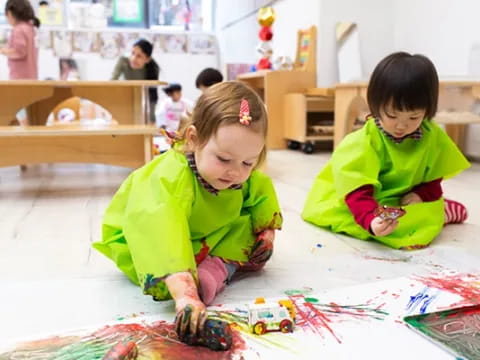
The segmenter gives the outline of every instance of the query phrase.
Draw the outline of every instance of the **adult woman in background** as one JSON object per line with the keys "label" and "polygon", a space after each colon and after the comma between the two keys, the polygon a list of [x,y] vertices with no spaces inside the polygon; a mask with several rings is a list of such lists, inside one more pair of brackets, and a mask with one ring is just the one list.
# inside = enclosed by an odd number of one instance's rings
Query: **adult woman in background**
{"label": "adult woman in background", "polygon": [[[148,40],[140,39],[133,45],[130,57],[123,56],[119,58],[112,74],[112,80],[117,80],[121,78],[128,80],[158,80],[160,71],[160,67],[152,57],[153,46]],[[149,89],[149,101],[150,107],[149,120],[151,123],[155,123],[155,109],[158,99],[157,87]]]}

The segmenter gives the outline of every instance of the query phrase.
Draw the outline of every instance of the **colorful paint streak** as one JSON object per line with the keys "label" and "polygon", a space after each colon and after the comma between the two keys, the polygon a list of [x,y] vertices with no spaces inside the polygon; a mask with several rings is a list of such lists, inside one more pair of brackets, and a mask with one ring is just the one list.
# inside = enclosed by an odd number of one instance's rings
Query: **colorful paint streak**
{"label": "colorful paint streak", "polygon": [[438,296],[439,292],[433,295],[428,293],[430,288],[426,287],[421,290],[421,291],[414,295],[409,297],[410,299],[406,307],[407,313],[409,314],[415,311],[419,307],[420,314],[424,314],[429,306]]}
{"label": "colorful paint streak", "polygon": [[411,256],[401,257],[397,257],[393,258],[376,256],[364,255],[363,258],[368,260],[372,260],[388,262],[393,263],[408,263],[410,262],[412,258]]}
{"label": "colorful paint streak", "polygon": [[454,354],[459,358],[472,359],[480,359],[480,304],[474,306],[438,312],[429,314],[405,317],[405,320],[409,325],[435,341]]}
{"label": "colorful paint streak", "polygon": [[39,360],[53,359],[60,360],[87,360],[102,359],[118,342],[135,342],[138,349],[136,360],[230,360],[238,358],[247,347],[238,331],[232,330],[233,344],[229,351],[216,352],[203,347],[192,347],[182,343],[178,339],[173,324],[161,321],[150,324],[121,324],[105,327],[91,334],[80,336],[74,336],[54,337],[39,341],[31,342],[18,345],[14,350],[0,355],[0,360],[20,359]]}
{"label": "colorful paint streak", "polygon": [[333,303],[325,304],[321,303],[317,298],[311,297],[305,297],[302,295],[294,295],[289,297],[295,307],[297,315],[296,322],[296,326],[304,331],[313,333],[325,337],[325,332],[330,334],[338,343],[342,343],[340,337],[334,330],[334,324],[347,321],[384,320],[388,313],[382,309],[384,304],[376,306],[370,304],[350,305],[340,305]]}
{"label": "colorful paint streak", "polygon": [[416,277],[416,279],[428,287],[437,289],[451,293],[460,296],[462,300],[449,306],[450,308],[455,307],[459,307],[477,304],[480,303],[480,275],[470,274],[443,274],[435,274],[428,277]]}

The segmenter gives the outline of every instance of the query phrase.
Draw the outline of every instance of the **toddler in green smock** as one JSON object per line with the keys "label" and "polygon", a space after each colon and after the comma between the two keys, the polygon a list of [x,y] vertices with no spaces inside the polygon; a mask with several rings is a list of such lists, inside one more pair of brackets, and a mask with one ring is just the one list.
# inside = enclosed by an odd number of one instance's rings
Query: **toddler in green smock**
{"label": "toddler in green smock", "polygon": [[[95,248],[111,259],[134,283],[140,285],[144,293],[151,295],[157,300],[174,298],[176,307],[179,335],[189,331],[194,334],[201,328],[206,316],[206,307],[223,288],[234,272],[240,270],[254,271],[261,269],[272,254],[275,229],[281,228],[282,220],[276,194],[270,178],[256,169],[260,165],[266,154],[267,115],[265,107],[258,95],[244,84],[237,82],[226,82],[212,86],[199,98],[190,121],[181,132],[180,138],[173,148],[130,175],[121,186],[106,211],[103,221],[103,240],[94,244]],[[188,304],[188,319],[183,318]]]}
{"label": "toddler in green smock", "polygon": [[[317,177],[306,201],[302,215],[305,220],[338,233],[344,233],[360,239],[374,239],[396,249],[413,249],[426,247],[439,234],[445,224],[463,222],[467,216],[466,208],[459,202],[443,199],[441,181],[459,173],[469,167],[469,163],[445,132],[432,120],[437,110],[439,83],[437,73],[431,61],[423,56],[400,52],[392,54],[381,61],[374,70],[368,86],[367,97],[371,113],[362,129],[348,135],[335,150],[330,161]],[[391,207],[402,207],[407,213],[398,219],[382,218],[377,210],[384,205]]]}

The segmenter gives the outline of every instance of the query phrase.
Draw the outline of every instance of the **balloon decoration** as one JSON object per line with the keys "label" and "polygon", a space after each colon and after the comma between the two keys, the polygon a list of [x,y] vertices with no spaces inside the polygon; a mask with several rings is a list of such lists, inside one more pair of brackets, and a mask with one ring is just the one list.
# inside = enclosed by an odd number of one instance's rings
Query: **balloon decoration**
{"label": "balloon decoration", "polygon": [[273,37],[273,33],[271,27],[275,20],[275,13],[272,7],[265,7],[259,9],[258,16],[258,21],[261,27],[259,33],[259,37],[261,41],[256,50],[260,53],[261,57],[258,62],[256,66],[256,70],[265,69],[271,69],[272,67],[271,59],[273,52],[270,42]]}

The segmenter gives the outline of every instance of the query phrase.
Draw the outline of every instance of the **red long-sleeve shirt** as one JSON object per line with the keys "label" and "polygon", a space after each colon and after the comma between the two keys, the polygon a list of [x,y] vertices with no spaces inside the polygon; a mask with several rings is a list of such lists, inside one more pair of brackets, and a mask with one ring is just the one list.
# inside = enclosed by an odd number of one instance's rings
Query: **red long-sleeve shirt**
{"label": "red long-sleeve shirt", "polygon": [[[374,192],[373,185],[365,185],[349,193],[345,198],[346,203],[356,222],[361,226],[368,231],[370,231],[370,224],[375,216],[374,214],[379,205],[373,196]],[[415,193],[425,202],[438,200],[443,194],[441,183],[442,179],[437,179],[430,182],[419,184],[410,191]]]}

